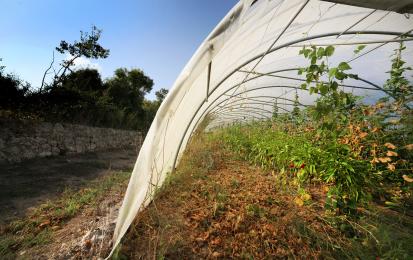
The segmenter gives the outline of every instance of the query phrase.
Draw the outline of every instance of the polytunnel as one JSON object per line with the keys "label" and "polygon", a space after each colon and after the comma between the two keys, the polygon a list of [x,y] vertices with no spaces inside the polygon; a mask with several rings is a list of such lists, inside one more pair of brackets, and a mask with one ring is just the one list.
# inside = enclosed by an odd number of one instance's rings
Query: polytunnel
{"label": "polytunnel", "polygon": [[[388,76],[387,72],[391,66],[391,56],[402,40],[407,47],[402,56],[409,66],[413,66],[413,21],[411,17],[413,10],[413,0],[370,0],[366,1],[352,0],[334,0],[330,1],[308,0],[241,0],[229,12],[204,41],[184,68],[159,109],[146,137],[136,162],[118,218],[114,236],[113,249],[117,246],[138,212],[150,202],[157,187],[160,187],[168,174],[172,174],[192,134],[203,119],[210,115],[209,129],[234,122],[270,118],[274,104],[282,111],[291,111],[294,103],[303,106],[311,105],[316,97],[300,87],[306,79],[297,73],[299,68],[307,66],[308,62],[299,52],[304,46],[334,46],[335,52],[328,63],[335,64],[341,61],[346,61],[359,77],[344,79],[338,88],[364,97],[364,102],[372,102],[383,96],[388,94],[382,87]],[[361,45],[366,46],[355,52],[355,48]]]}

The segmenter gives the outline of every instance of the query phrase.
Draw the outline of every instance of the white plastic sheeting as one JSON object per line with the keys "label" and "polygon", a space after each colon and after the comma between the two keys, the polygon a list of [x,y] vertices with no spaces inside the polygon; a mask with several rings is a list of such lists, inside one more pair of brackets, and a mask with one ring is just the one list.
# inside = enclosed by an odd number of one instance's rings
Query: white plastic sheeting
{"label": "white plastic sheeting", "polygon": [[[308,62],[298,52],[305,45],[335,45],[335,55],[328,61],[334,66],[340,61],[348,61],[353,70],[362,80],[346,80],[341,87],[346,90],[365,97],[367,103],[384,94],[378,89],[385,82],[390,65],[390,57],[403,34],[407,48],[402,55],[409,65],[413,65],[413,48],[412,41],[413,20],[409,15],[341,4],[314,0],[242,0],[233,8],[204,41],[180,74],[158,111],[144,142],[135,165],[118,218],[114,236],[114,248],[116,247],[139,211],[149,204],[156,188],[161,186],[167,174],[171,173],[184,149],[191,134],[202,119],[209,113],[214,113],[214,119],[211,123],[211,127],[241,119],[264,118],[271,115],[272,105],[276,96],[280,111],[290,111],[293,98],[298,91],[301,105],[311,104],[317,98],[299,89],[303,78],[297,75],[297,68],[307,66]],[[360,43],[367,46],[357,55],[353,51]],[[375,8],[387,9],[382,5]]]}

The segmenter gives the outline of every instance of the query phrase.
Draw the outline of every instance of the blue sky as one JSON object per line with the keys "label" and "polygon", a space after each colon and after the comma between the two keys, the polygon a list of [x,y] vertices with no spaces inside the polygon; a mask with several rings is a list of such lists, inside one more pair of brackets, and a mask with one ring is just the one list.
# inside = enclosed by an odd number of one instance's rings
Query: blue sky
{"label": "blue sky", "polygon": [[[0,20],[0,56],[3,60],[2,65],[6,65],[6,71],[12,73],[29,82],[35,87],[39,86],[44,72],[51,60],[52,52],[62,39],[71,42],[79,38],[79,30],[88,31],[93,24],[103,30],[101,42],[103,46],[110,49],[110,56],[104,60],[80,61],[81,64],[90,64],[99,69],[104,78],[110,77],[115,69],[120,67],[133,68],[140,68],[155,81],[154,91],[160,88],[170,88],[183,67],[203,40],[232,7],[236,4],[237,0],[95,0],[0,0],[1,11]],[[65,56],[56,56],[59,61]],[[147,97],[153,98],[153,93]]]}

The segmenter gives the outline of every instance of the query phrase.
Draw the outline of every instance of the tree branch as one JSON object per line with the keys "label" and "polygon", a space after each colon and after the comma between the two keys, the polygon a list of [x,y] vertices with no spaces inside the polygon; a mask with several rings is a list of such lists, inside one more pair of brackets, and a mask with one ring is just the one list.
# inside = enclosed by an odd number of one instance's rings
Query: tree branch
{"label": "tree branch", "polygon": [[47,76],[48,72],[52,67],[53,66],[55,57],[54,56],[54,52],[53,50],[52,59],[52,60],[49,67],[48,67],[44,73],[42,80],[41,86],[40,88],[40,92],[41,92],[44,86],[46,74]]}

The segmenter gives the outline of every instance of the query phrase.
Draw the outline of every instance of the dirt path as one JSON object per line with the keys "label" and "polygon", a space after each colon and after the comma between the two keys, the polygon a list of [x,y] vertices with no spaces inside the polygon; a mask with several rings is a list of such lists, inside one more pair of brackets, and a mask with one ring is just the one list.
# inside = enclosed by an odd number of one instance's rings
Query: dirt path
{"label": "dirt path", "polygon": [[[175,175],[169,178],[157,197],[136,219],[136,223],[124,239],[121,253],[131,259],[231,259],[320,258],[324,240],[322,236],[327,233],[330,238],[337,232],[330,227],[323,225],[317,217],[317,211],[322,210],[323,202],[319,193],[315,190],[311,193],[312,199],[311,208],[305,208],[294,202],[297,195],[294,190],[286,190],[273,172],[267,171],[231,156],[229,151],[225,151],[220,143],[206,144],[201,142],[189,145]],[[309,237],[309,233],[315,233],[318,237]]]}
{"label": "dirt path", "polygon": [[91,180],[96,179],[112,171],[128,170],[132,169],[138,153],[132,149],[122,149],[109,151],[67,156],[61,156],[46,158],[32,160],[17,164],[6,164],[0,165],[0,224],[9,222],[17,217],[23,217],[27,210],[40,204],[49,199],[53,199],[59,196],[65,188],[78,189],[82,187],[85,183]]}
{"label": "dirt path", "polygon": [[51,235],[50,242],[44,245],[36,246],[32,248],[20,250],[17,254],[17,259],[48,259],[52,260],[77,259],[105,259],[111,250],[113,232],[115,227],[118,214],[127,184],[127,180],[109,190],[100,200],[96,201],[91,205],[88,205],[81,210],[81,212],[67,222],[57,228]]}

